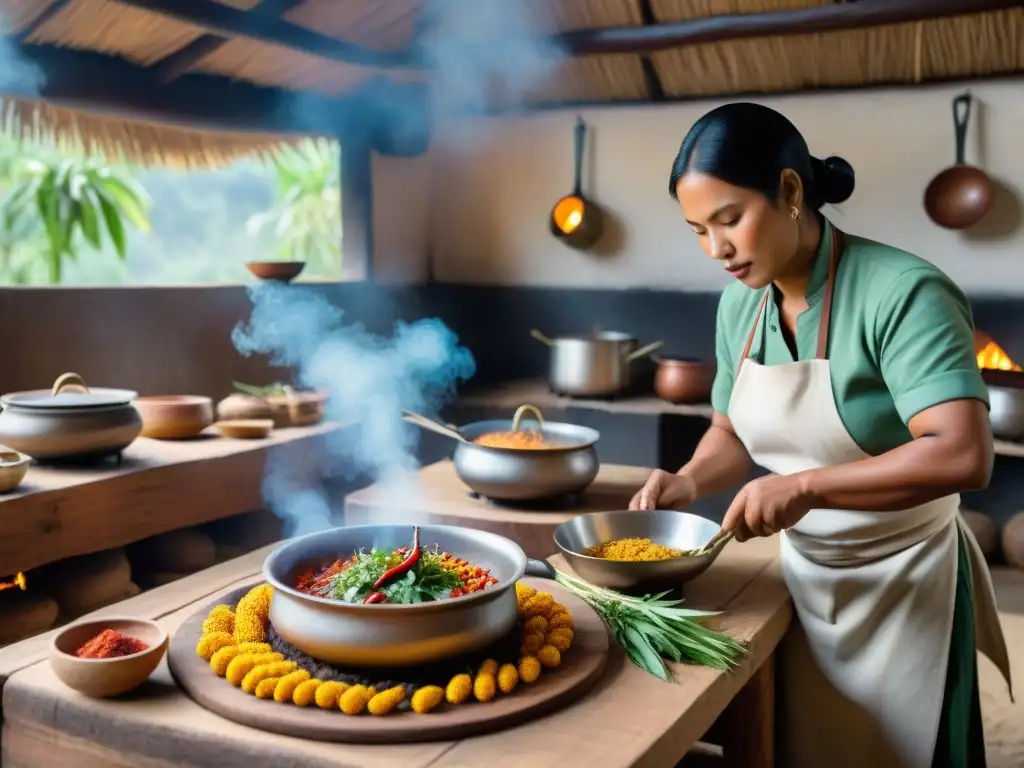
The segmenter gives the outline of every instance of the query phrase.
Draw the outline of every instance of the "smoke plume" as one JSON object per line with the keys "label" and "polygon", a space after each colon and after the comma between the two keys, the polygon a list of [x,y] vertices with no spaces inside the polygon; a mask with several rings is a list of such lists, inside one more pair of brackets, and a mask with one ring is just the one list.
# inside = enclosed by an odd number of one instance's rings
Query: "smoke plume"
{"label": "smoke plume", "polygon": [[[236,349],[246,357],[254,353],[269,355],[273,365],[295,367],[299,385],[325,390],[328,394],[327,418],[352,426],[329,435],[324,442],[330,475],[366,475],[400,493],[413,491],[417,466],[414,451],[418,434],[400,418],[402,409],[433,414],[454,395],[456,385],[476,373],[472,355],[440,320],[426,319],[409,324],[397,323],[389,337],[376,337],[358,323],[346,323],[344,312],[311,287],[260,283],[248,290],[254,307],[248,323],[236,326],[232,337]],[[290,536],[329,525],[334,511],[319,478],[296,476],[295,468],[271,460],[264,482],[264,499],[289,525]]]}

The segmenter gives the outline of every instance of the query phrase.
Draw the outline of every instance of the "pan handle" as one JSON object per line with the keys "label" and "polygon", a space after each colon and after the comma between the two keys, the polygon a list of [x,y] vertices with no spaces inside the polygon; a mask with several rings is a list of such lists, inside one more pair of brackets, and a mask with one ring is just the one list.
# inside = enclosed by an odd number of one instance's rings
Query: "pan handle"
{"label": "pan handle", "polygon": [[548,346],[555,347],[555,341],[537,329],[532,329],[529,334],[536,340]]}
{"label": "pan handle", "polygon": [[522,404],[516,411],[513,418],[511,430],[515,432],[519,431],[522,419],[526,413],[531,412],[538,424],[538,426],[542,431],[544,421],[543,416],[539,408],[530,404]]}
{"label": "pan handle", "polygon": [[625,362],[632,362],[648,355],[663,346],[664,342],[662,341],[657,341],[646,345],[632,352],[625,355]]}
{"label": "pan handle", "polygon": [[409,423],[419,427],[456,440],[462,442],[470,442],[456,429],[442,424],[419,414],[409,411],[403,410],[402,415],[403,420]]}
{"label": "pan handle", "polygon": [[531,559],[527,559],[525,572],[525,576],[555,580],[557,576],[557,571],[551,564],[544,560]]}
{"label": "pan handle", "polygon": [[971,113],[972,99],[970,92],[966,92],[955,97],[953,101],[953,111],[956,145],[956,165],[966,165],[966,137]]}
{"label": "pan handle", "polygon": [[72,387],[76,388],[88,393],[89,389],[85,381],[79,374],[72,372],[67,372],[58,377],[54,383],[51,392],[52,396],[56,396],[67,388]]}

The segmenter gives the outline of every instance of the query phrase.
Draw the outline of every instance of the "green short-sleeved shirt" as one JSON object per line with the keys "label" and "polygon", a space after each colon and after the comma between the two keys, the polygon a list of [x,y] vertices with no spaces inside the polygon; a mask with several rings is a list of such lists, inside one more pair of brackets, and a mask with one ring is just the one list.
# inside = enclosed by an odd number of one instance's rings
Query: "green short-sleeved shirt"
{"label": "green short-sleeved shirt", "polygon": [[[932,406],[956,399],[978,399],[988,404],[988,393],[975,360],[971,306],[962,291],[943,273],[928,262],[901,250],[848,234],[837,274],[828,347],[833,391],[839,414],[852,437],[867,454],[879,455],[913,439],[906,424],[916,414]],[[716,330],[717,372],[711,397],[715,410],[727,415],[736,369],[763,294],[737,282],[724,289],[719,304]],[[808,309],[798,316],[796,345],[800,361],[815,358],[818,328],[827,275],[832,230],[826,226],[807,292]],[[750,356],[767,366],[795,362],[784,338],[777,303],[769,299],[755,334]]]}

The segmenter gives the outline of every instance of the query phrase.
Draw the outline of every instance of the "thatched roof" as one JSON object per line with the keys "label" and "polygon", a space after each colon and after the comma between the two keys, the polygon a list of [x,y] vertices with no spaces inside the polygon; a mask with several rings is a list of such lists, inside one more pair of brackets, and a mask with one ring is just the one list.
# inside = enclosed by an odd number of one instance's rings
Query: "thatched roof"
{"label": "thatched roof", "polygon": [[[104,150],[119,148],[137,160],[166,160],[190,154],[208,163],[270,145],[292,132],[334,132],[347,99],[366,99],[392,83],[445,89],[444,79],[458,78],[449,107],[479,109],[655,101],[746,93],[779,93],[824,88],[916,83],[1017,73],[1024,68],[1024,7],[1007,0],[861,0],[839,4],[830,0],[51,0],[0,0],[0,29],[6,22],[9,53],[43,72],[43,86],[10,81],[0,70],[0,94],[13,92],[21,126],[66,132]],[[50,106],[25,111],[23,105],[42,97]],[[495,87],[495,82],[512,77],[515,87]],[[482,82],[466,84],[472,70]]]}

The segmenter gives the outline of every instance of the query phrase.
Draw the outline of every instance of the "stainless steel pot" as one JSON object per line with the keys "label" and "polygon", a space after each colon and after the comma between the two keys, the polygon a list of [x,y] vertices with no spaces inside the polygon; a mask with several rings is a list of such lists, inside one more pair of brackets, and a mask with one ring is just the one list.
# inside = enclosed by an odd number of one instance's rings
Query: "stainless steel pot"
{"label": "stainless steel pot", "polygon": [[[457,440],[453,460],[458,477],[472,490],[486,498],[502,501],[527,501],[552,498],[582,491],[592,483],[598,474],[599,462],[595,446],[601,436],[596,430],[572,424],[545,421],[539,409],[527,404],[520,406],[511,420],[493,420],[470,423],[461,427],[447,426],[413,413],[405,412],[403,418],[408,422]],[[523,427],[523,417],[531,411],[537,424],[533,426],[547,439],[559,444],[559,447],[539,449],[495,448],[475,444],[473,440],[487,433],[517,431]]]}
{"label": "stainless steel pot", "polygon": [[551,390],[559,395],[601,397],[622,394],[632,385],[632,364],[662,346],[663,341],[655,341],[638,349],[638,341],[628,334],[611,331],[597,333],[591,336],[550,338],[534,328],[530,335],[550,347],[549,382]]}
{"label": "stainless steel pot", "polygon": [[119,389],[90,389],[77,373],[65,373],[57,379],[51,389],[10,393],[0,397],[3,410],[0,414],[0,442],[41,462],[73,461],[101,458],[119,454],[137,438],[142,428],[142,420],[134,404],[137,392]]}
{"label": "stainless steel pot", "polygon": [[1024,372],[983,369],[982,376],[988,387],[990,404],[989,415],[993,435],[997,438],[1009,440],[1018,440],[1024,437]]}
{"label": "stainless steel pot", "polygon": [[441,549],[489,570],[499,581],[485,590],[462,597],[420,604],[351,604],[306,594],[294,588],[297,576],[306,569],[347,557],[357,550],[390,549],[409,545],[414,531],[410,526],[367,525],[335,528],[293,539],[279,546],[264,560],[264,577],[274,588],[269,617],[276,632],[293,646],[315,658],[332,664],[369,667],[417,665],[458,656],[487,646],[509,633],[517,621],[516,582],[525,575],[554,579],[555,571],[547,562],[528,560],[517,543],[492,533],[450,526],[420,526],[421,546]]}

